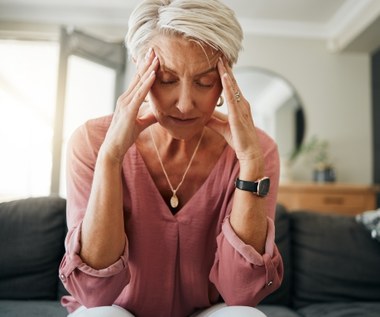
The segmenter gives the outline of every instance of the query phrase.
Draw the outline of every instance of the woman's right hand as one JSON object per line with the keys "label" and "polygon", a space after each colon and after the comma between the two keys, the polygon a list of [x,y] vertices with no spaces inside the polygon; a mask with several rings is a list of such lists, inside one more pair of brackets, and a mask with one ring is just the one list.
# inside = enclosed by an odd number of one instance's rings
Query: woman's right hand
{"label": "woman's right hand", "polygon": [[111,123],[99,152],[94,173],[91,191],[85,215],[83,219],[81,235],[81,247],[80,256],[85,263],[95,269],[100,269],[108,267],[119,259],[125,249],[125,222],[123,210],[123,187],[120,172],[125,154],[141,132],[156,120],[148,104],[143,102],[154,82],[159,62],[154,53],[151,49],[146,59],[137,61],[137,73],[127,90],[118,99],[116,107]]}
{"label": "woman's right hand", "polygon": [[149,126],[156,122],[156,119],[147,103],[143,103],[154,82],[159,63],[158,59],[152,49],[149,50],[144,59],[137,62],[137,72],[128,89],[118,98],[115,111],[112,120],[101,149],[102,153],[108,157],[122,163],[125,154],[129,148],[135,141],[140,133]]}

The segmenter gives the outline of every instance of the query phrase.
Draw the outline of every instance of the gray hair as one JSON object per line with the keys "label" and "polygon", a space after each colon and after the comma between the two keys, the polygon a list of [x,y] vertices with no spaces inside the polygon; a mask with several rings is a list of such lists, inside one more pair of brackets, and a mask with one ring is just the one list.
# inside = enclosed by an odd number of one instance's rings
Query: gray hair
{"label": "gray hair", "polygon": [[235,16],[234,12],[219,0],[143,0],[137,6],[131,14],[128,25],[128,32],[126,38],[126,44],[129,50],[129,54],[134,58],[142,55],[147,51],[152,40],[157,34],[170,35],[180,35],[197,42],[201,44],[205,44],[221,52],[228,60],[232,64],[236,63],[239,53],[242,48],[243,31]]}

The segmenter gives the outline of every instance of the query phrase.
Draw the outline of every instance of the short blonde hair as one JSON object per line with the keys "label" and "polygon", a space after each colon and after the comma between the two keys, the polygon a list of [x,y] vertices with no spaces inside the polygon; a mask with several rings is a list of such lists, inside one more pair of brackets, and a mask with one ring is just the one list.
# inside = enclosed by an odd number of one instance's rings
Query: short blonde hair
{"label": "short blonde hair", "polygon": [[128,32],[126,38],[126,44],[129,50],[129,54],[134,58],[142,55],[147,51],[152,40],[157,34],[172,35],[180,35],[200,43],[205,44],[221,52],[228,60],[232,64],[236,63],[239,53],[242,48],[243,31],[240,25],[236,18],[235,13],[228,7],[218,0],[143,0],[137,6],[131,14],[128,25]]}

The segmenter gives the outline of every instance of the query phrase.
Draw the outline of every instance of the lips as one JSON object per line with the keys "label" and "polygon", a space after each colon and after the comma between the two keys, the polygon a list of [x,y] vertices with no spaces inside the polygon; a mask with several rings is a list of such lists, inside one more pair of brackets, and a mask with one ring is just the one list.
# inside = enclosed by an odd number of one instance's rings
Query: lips
{"label": "lips", "polygon": [[197,118],[181,118],[169,116],[170,120],[174,122],[174,123],[186,125],[189,124],[191,124],[197,121]]}

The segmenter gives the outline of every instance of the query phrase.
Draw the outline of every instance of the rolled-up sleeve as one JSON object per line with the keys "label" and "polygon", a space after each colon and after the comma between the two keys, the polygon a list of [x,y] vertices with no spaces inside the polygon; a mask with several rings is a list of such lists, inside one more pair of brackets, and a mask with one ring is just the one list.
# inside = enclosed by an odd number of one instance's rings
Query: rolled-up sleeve
{"label": "rolled-up sleeve", "polygon": [[[231,226],[229,214],[224,218],[221,227],[221,231],[217,238],[217,249],[214,263],[210,272],[210,280],[215,286],[225,301],[228,305],[241,305],[256,306],[260,301],[278,288],[281,284],[284,272],[282,258],[275,243],[275,227],[274,223],[279,177],[279,158],[277,146],[273,140],[262,131],[258,129],[259,137],[263,151],[265,166],[265,175],[270,177],[271,181],[271,186],[269,194],[265,199],[267,200],[267,234],[264,252],[262,255],[250,245],[246,244],[240,239]],[[232,210],[232,198],[228,209]]]}
{"label": "rolled-up sleeve", "polygon": [[67,152],[67,218],[68,232],[65,241],[65,247],[66,251],[59,268],[59,276],[63,284],[73,298],[66,297],[62,299],[62,303],[69,311],[73,311],[79,304],[88,307],[107,305],[112,305],[123,289],[128,283],[130,279],[130,274],[128,264],[128,240],[126,235],[125,238],[126,242],[124,252],[115,263],[106,268],[98,270],[91,267],[84,263],[80,257],[81,245],[81,238],[82,222],[85,214],[90,193],[98,150],[103,141],[105,133],[109,124],[110,118],[105,118],[102,125],[89,127],[93,123],[90,121],[76,130],[72,136],[68,145]]}
{"label": "rolled-up sleeve", "polygon": [[274,242],[274,227],[273,220],[268,217],[268,228],[267,237],[265,245],[265,251],[263,255],[259,254],[253,247],[244,243],[236,234],[232,228],[228,216],[223,223],[222,232],[217,239],[217,243],[218,247],[215,262],[210,274],[210,280],[216,287],[226,303],[229,305],[241,305],[256,306],[260,301],[279,287],[283,277],[283,266],[282,259]]}
{"label": "rolled-up sleeve", "polygon": [[130,275],[127,263],[128,255],[128,243],[126,240],[124,252],[118,261],[106,268],[98,270],[91,267],[82,261],[79,255],[80,247],[80,237],[81,225],[69,232],[66,238],[66,252],[59,268],[59,275],[63,284],[70,294],[74,296],[77,301],[82,305],[89,307],[108,305],[112,305],[123,289],[129,283]]}

